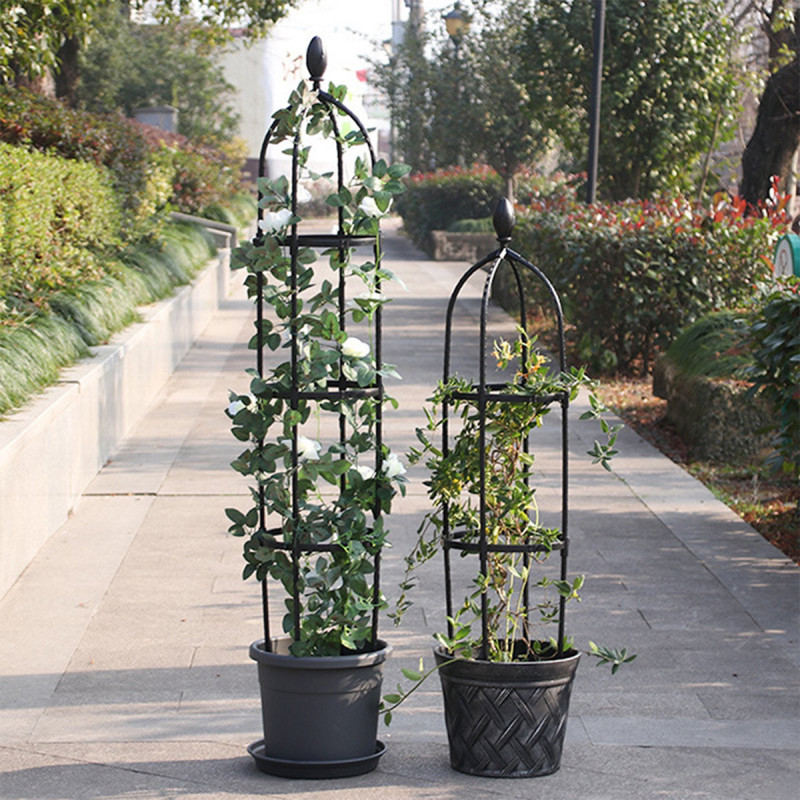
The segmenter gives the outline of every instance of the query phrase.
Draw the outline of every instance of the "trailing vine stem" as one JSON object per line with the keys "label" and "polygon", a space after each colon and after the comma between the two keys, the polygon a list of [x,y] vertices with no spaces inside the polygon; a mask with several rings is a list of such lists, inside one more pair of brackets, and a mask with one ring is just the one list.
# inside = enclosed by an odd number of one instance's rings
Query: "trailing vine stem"
{"label": "trailing vine stem", "polygon": [[[487,572],[476,576],[472,589],[448,620],[448,633],[435,633],[435,640],[454,657],[472,658],[479,652],[481,641],[472,629],[481,619],[481,602],[488,601],[487,650],[489,661],[543,660],[574,648],[571,639],[560,644],[540,631],[556,620],[560,600],[580,602],[584,575],[567,580],[554,577],[539,569],[562,543],[561,530],[541,524],[532,473],[536,450],[528,445],[549,412],[555,397],[565,396],[574,401],[581,389],[589,390],[589,408],[580,419],[598,422],[604,441],[596,440],[587,455],[610,471],[621,424],[613,424],[604,415],[608,411],[594,393],[596,383],[581,369],[553,373],[546,356],[534,348],[535,341],[520,330],[515,341],[498,340],[492,349],[499,371],[514,370],[499,392],[519,399],[514,402],[486,400],[482,419],[472,382],[456,375],[438,384],[425,412],[427,425],[416,430],[419,445],[411,450],[410,463],[424,462],[430,477],[425,483],[432,506],[419,525],[414,545],[405,560],[406,569],[391,616],[398,625],[412,604],[410,597],[417,580],[415,571],[441,551],[446,512],[450,536],[467,545],[477,543],[482,529],[478,501],[482,487],[485,500],[484,526],[487,544],[511,547],[487,552]],[[425,671],[421,663],[420,670],[403,672],[413,685],[384,697],[387,715],[437,668]],[[590,644],[589,654],[616,672],[620,665],[634,659],[626,652]],[[444,406],[447,410],[449,435],[447,443],[441,443]],[[532,554],[513,550],[514,545],[536,545]],[[485,432],[483,452],[478,433],[482,425]],[[526,599],[534,592],[537,600]]]}

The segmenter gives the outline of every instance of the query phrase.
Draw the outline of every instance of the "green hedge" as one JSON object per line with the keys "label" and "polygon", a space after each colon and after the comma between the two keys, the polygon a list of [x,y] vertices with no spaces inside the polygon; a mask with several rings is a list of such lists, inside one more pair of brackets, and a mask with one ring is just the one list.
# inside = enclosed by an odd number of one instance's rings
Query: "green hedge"
{"label": "green hedge", "polygon": [[396,209],[402,218],[405,230],[415,243],[430,252],[430,230],[447,230],[456,220],[484,218],[491,215],[497,202],[503,191],[503,181],[493,170],[483,167],[474,167],[468,170],[457,168],[410,176],[406,181],[406,191],[395,198]]}
{"label": "green hedge", "polygon": [[[411,175],[406,181],[406,191],[395,199],[396,209],[403,219],[405,230],[417,245],[428,252],[432,251],[430,232],[434,230],[467,231],[492,230],[490,219],[499,199],[504,193],[504,182],[494,170],[486,166],[476,165],[468,169],[455,167]],[[538,202],[543,197],[573,197],[576,189],[584,180],[582,176],[557,173],[544,177],[535,172],[522,170],[515,178],[515,195],[518,203],[525,206]]]}
{"label": "green hedge", "polygon": [[739,306],[753,294],[755,282],[767,272],[776,240],[786,229],[785,199],[756,216],[745,216],[744,201],[717,196],[711,209],[698,210],[688,202],[676,200],[630,201],[609,206],[589,206],[560,199],[536,203],[519,213],[512,247],[541,268],[550,278],[561,295],[567,320],[572,329],[570,340],[577,357],[595,372],[648,373],[657,354],[667,347],[681,329],[708,311]]}
{"label": "green hedge", "polygon": [[144,137],[150,150],[152,162],[159,166],[168,179],[168,201],[175,209],[187,213],[205,216],[205,209],[219,205],[230,205],[231,198],[242,191],[241,166],[244,160],[243,155],[237,152],[235,146],[225,149],[210,144],[193,142],[181,135],[167,132],[151,126],[129,123],[135,126]]}
{"label": "green hedge", "polygon": [[140,125],[117,115],[96,115],[69,109],[58,102],[23,90],[0,87],[0,414],[6,413],[56,378],[59,369],[85,354],[87,345],[99,344],[137,318],[137,306],[169,295],[177,285],[187,283],[214,251],[210,236],[193,226],[166,224],[167,212],[172,208],[201,215],[209,205],[214,215],[224,217],[230,204],[239,212],[245,201],[231,199],[239,190],[239,155]]}
{"label": "green hedge", "polygon": [[106,170],[93,165],[45,155],[0,143],[0,325],[7,306],[7,315],[31,306],[42,307],[52,292],[101,277],[106,272],[101,254],[117,242],[120,211]]}
{"label": "green hedge", "polygon": [[214,253],[212,237],[205,231],[193,225],[171,223],[164,226],[158,237],[127,248],[112,266],[113,274],[107,274],[95,280],[87,280],[51,294],[46,305],[33,311],[0,321],[0,416],[18,407],[35,393],[56,380],[59,369],[88,354],[88,347],[106,342],[111,336],[137,319],[137,307],[169,295],[177,286],[189,282]]}
{"label": "green hedge", "polygon": [[239,171],[244,157],[233,148],[223,149],[206,144],[192,142],[182,136],[129,120],[118,114],[97,114],[68,108],[58,101],[20,89],[0,86],[0,141],[106,167],[110,173],[112,185],[125,212],[120,222],[119,230],[129,241],[153,232],[154,214],[172,208],[189,213],[200,213],[207,206],[226,202],[230,196],[241,190]]}
{"label": "green hedge", "polygon": [[26,148],[58,155],[70,160],[83,161],[108,168],[113,186],[121,206],[130,215],[121,221],[134,237],[137,233],[133,222],[147,214],[140,210],[148,194],[149,150],[145,137],[128,121],[117,115],[94,115],[68,108],[58,101],[18,88],[0,87],[0,141]]}
{"label": "green hedge", "polygon": [[[683,198],[657,199],[588,206],[574,198],[579,176],[558,176],[548,179],[526,174],[517,181],[517,218],[512,247],[541,268],[555,284],[564,303],[572,355],[598,373],[645,373],[682,328],[711,310],[738,307],[753,294],[755,281],[766,271],[777,237],[787,229],[786,197],[748,217],[743,200],[717,194],[709,209],[699,209]],[[406,192],[395,201],[407,232],[418,245],[428,250],[430,230],[479,230],[493,212],[501,192],[500,178],[489,168],[474,167],[468,170],[458,168],[411,176]],[[499,274],[494,294],[511,309],[518,307],[510,274]],[[534,297],[543,309],[547,304],[533,283]]]}

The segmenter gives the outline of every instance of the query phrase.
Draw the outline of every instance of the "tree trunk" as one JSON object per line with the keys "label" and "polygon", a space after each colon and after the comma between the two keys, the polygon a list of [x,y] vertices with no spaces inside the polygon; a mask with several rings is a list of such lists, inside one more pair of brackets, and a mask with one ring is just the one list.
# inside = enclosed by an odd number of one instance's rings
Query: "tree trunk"
{"label": "tree trunk", "polygon": [[796,56],[793,61],[782,68],[769,78],[760,102],[755,129],[742,157],[742,180],[739,194],[750,204],[755,205],[769,195],[771,176],[779,175],[781,188],[785,191],[790,185],[794,158],[800,144],[800,59]]}
{"label": "tree trunk", "polygon": [[56,96],[64,100],[71,108],[76,105],[79,74],[79,62],[80,40],[76,37],[66,37],[57,54],[58,65],[55,74],[55,80]]}

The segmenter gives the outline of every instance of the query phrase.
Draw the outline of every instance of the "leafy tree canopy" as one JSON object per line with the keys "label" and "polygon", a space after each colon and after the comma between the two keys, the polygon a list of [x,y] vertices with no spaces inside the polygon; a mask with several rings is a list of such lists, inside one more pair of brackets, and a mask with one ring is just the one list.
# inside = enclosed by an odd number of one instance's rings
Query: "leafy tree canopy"
{"label": "leafy tree canopy", "polygon": [[[731,133],[737,115],[738,75],[733,61],[738,37],[719,0],[607,0],[603,79],[599,181],[601,189],[609,198],[644,197],[660,191],[689,189],[701,158]],[[593,0],[539,0],[528,19],[526,50],[532,115],[560,137],[566,148],[582,162],[587,143],[592,57]]]}
{"label": "leafy tree canopy", "polygon": [[213,32],[225,31],[231,27],[238,26],[247,27],[253,36],[263,35],[270,25],[286,15],[291,8],[297,5],[298,0],[202,0],[198,3],[194,0],[131,0],[131,5],[149,8],[157,19],[163,22],[169,22],[188,17],[194,17],[205,30]]}
{"label": "leafy tree canopy", "polygon": [[393,114],[396,142],[405,162],[419,171],[456,165],[467,165],[478,159],[487,163],[510,183],[517,171],[545,153],[546,137],[527,111],[529,97],[519,55],[523,49],[524,13],[529,4],[528,0],[464,0],[458,4],[470,25],[453,40],[446,35],[438,12],[427,27],[409,25],[403,45],[393,54],[390,64],[377,67],[378,82],[389,98]]}
{"label": "leafy tree canopy", "polygon": [[[551,143],[559,142],[564,161],[581,170],[586,163],[593,50],[593,0],[461,0],[460,7],[470,17],[470,30],[451,42],[438,15],[428,17],[426,26],[409,26],[405,42],[378,76],[390,99],[398,144],[406,162],[421,170],[483,159],[508,179],[521,167],[537,161]],[[711,151],[732,135],[738,112],[742,70],[738,59],[740,36],[720,0],[607,0],[601,117],[600,190],[608,198],[644,197],[666,191],[687,191],[695,186]]]}
{"label": "leafy tree canopy", "polygon": [[110,0],[0,0],[0,82],[11,83],[17,75],[40,77],[47,69],[56,66],[56,53],[66,37],[84,36],[91,28],[97,10],[108,4]]}
{"label": "leafy tree canopy", "polygon": [[205,45],[193,35],[197,26],[183,21],[170,25],[140,25],[121,18],[116,8],[110,7],[99,14],[93,35],[81,55],[77,98],[80,105],[93,111],[102,112],[121,109],[130,117],[137,108],[156,105],[172,105],[178,109],[179,132],[193,140],[227,141],[236,131],[237,118],[229,102],[234,89],[225,79],[221,68],[207,56]]}
{"label": "leafy tree canopy", "polygon": [[253,35],[262,35],[269,25],[286,14],[300,0],[203,0],[198,3],[191,0],[0,0],[0,82],[11,83],[19,76],[36,77],[57,65],[57,53],[66,39],[75,39],[83,43],[89,37],[97,22],[99,13],[110,6],[121,8],[123,12],[133,9],[144,9],[158,21],[172,23],[188,16],[200,23],[195,29],[208,39],[217,40],[227,35],[227,29],[232,26],[247,27]]}

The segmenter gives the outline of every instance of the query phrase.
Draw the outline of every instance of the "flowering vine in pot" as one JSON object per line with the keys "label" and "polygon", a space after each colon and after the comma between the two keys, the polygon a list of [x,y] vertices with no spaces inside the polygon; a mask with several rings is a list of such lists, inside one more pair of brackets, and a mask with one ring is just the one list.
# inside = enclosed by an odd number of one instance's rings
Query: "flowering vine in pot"
{"label": "flowering vine in pot", "polygon": [[[251,645],[250,654],[258,663],[265,737],[249,748],[260,769],[278,775],[322,777],[355,774],[372,769],[383,750],[376,737],[381,665],[389,649],[377,636],[378,611],[386,605],[379,585],[380,555],[388,534],[384,521],[396,493],[404,491],[404,466],[382,441],[383,407],[394,402],[383,391],[383,378],[398,376],[381,358],[381,311],[386,299],[381,286],[393,276],[383,267],[378,220],[386,213],[407,169],[375,159],[365,128],[343,105],[344,87],[319,88],[325,53],[317,38],[309,46],[308,62],[314,86],[303,83],[292,93],[288,106],[275,114],[261,156],[271,144],[288,141],[292,158],[292,178],[259,179],[259,234],[234,252],[231,266],[245,269],[248,294],[257,304],[256,332],[250,343],[258,355],[247,392],[231,392],[227,412],[234,436],[247,445],[231,466],[252,481],[249,509],[226,508],[231,533],[244,538],[244,578],[255,577],[262,585],[264,639]],[[337,151],[336,189],[327,200],[337,219],[332,234],[302,234],[298,200],[303,181],[322,177],[308,168],[311,137],[329,141]],[[283,599],[282,637],[271,637],[270,593],[277,588]],[[352,147],[366,148],[369,156],[351,159],[352,177],[345,182],[345,154]],[[356,126],[345,135],[340,117],[353,121]]]}
{"label": "flowering vine in pot", "polygon": [[[422,520],[414,547],[406,559],[407,569],[394,617],[397,622],[410,605],[409,594],[416,582],[415,569],[441,552],[444,558],[447,631],[437,634],[436,665],[429,673],[404,671],[416,685],[383,697],[386,716],[433,671],[438,671],[443,685],[451,764],[457,770],[484,776],[524,777],[548,774],[559,769],[571,684],[581,655],[565,632],[565,604],[580,599],[584,576],[569,577],[567,570],[568,408],[581,389],[589,390],[589,409],[581,418],[597,420],[605,441],[596,441],[589,455],[609,470],[620,425],[611,425],[584,369],[567,369],[563,351],[563,320],[557,295],[543,274],[507,247],[514,218],[509,205],[502,200],[494,219],[501,247],[465,274],[450,297],[445,338],[445,375],[434,392],[427,426],[416,431],[421,446],[412,451],[411,462],[424,462],[429,471],[428,492],[432,507]],[[497,340],[492,351],[502,381],[489,383],[485,360],[487,305],[492,281],[499,266],[510,262],[522,297],[518,270],[528,267],[545,285],[555,305],[561,349],[553,363],[539,351],[523,326],[514,341]],[[468,277],[486,266],[487,273],[480,327],[480,375],[477,381],[449,374],[452,316],[458,293]],[[535,443],[547,416],[561,406],[560,524],[541,516],[534,483]],[[615,671],[636,656],[590,643],[589,654]],[[452,563],[455,554],[478,562],[462,601],[454,604],[454,585],[465,571]]]}

